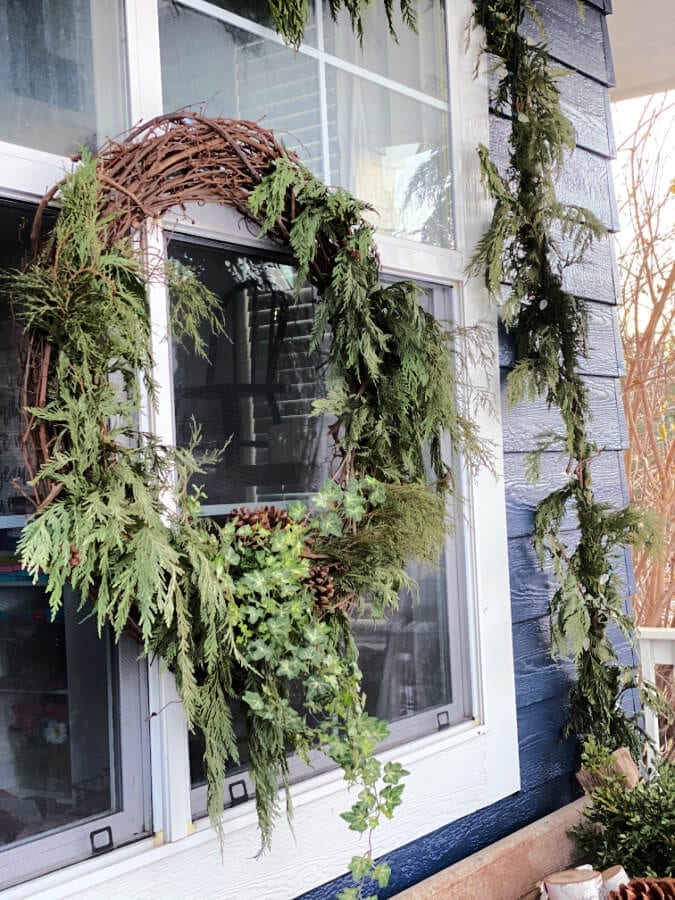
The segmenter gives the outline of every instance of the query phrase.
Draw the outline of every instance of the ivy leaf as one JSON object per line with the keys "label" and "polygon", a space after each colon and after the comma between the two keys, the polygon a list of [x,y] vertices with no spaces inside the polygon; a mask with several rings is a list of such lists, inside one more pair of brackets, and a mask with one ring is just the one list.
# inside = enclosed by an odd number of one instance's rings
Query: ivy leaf
{"label": "ivy leaf", "polygon": [[343,522],[338,513],[333,511],[324,514],[324,515],[319,518],[318,522],[320,533],[325,536],[341,537],[343,533]]}
{"label": "ivy leaf", "polygon": [[368,830],[369,825],[367,815],[360,811],[355,812],[350,810],[346,812],[341,813],[340,816],[344,821],[346,821],[350,829],[359,833],[363,833]]}
{"label": "ivy leaf", "polygon": [[256,692],[247,691],[243,693],[241,698],[253,713],[260,713],[264,711],[266,706],[264,699]]}
{"label": "ivy leaf", "polygon": [[260,594],[266,593],[268,586],[267,579],[262,571],[258,569],[254,569],[244,573],[241,577],[241,583],[254,592]]}
{"label": "ivy leaf", "polygon": [[409,774],[409,772],[403,768],[402,764],[395,762],[386,762],[384,768],[383,781],[387,784],[397,784],[401,779]]}
{"label": "ivy leaf", "polygon": [[391,874],[391,867],[385,863],[380,863],[373,868],[371,875],[372,879],[376,881],[379,887],[383,888],[387,886],[389,882]]}
{"label": "ivy leaf", "polygon": [[341,501],[343,492],[341,488],[333,481],[329,480],[323,486],[317,494],[313,498],[313,502],[317,509],[322,510],[328,510],[332,508]]}
{"label": "ivy leaf", "polygon": [[370,875],[372,865],[371,860],[365,856],[353,856],[349,865],[349,870],[353,878],[357,882],[361,882]]}
{"label": "ivy leaf", "polygon": [[338,894],[336,900],[360,900],[360,890],[357,888],[348,887],[341,890]]}
{"label": "ivy leaf", "polygon": [[290,502],[287,506],[287,511],[290,518],[293,522],[302,522],[305,518],[307,514],[307,507],[300,501],[296,500]]}
{"label": "ivy leaf", "polygon": [[366,502],[362,496],[349,492],[345,494],[343,502],[343,509],[346,517],[358,523],[363,519],[366,511]]}

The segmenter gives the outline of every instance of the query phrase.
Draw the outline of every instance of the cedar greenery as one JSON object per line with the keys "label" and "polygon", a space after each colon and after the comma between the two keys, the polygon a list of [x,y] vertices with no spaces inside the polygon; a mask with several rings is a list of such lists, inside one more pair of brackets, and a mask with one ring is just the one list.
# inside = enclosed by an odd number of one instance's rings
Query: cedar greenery
{"label": "cedar greenery", "polygon": [[[18,544],[23,565],[34,578],[46,572],[52,615],[60,608],[66,584],[79,591],[82,611],[119,636],[131,630],[146,653],[159,655],[175,675],[189,726],[204,732],[209,815],[219,829],[226,764],[239,760],[230,705],[240,701],[248,722],[250,763],[263,850],[269,846],[282,786],[290,816],[287,753],[321,750],[344,770],[346,780],[359,788],[354,805],[342,816],[352,830],[369,835],[368,851],[350,862],[356,886],[341,892],[344,900],[361,896],[368,881],[385,887],[390,869],[373,861],[372,832],[382,817],[391,817],[402,798],[404,770],[397,763],[380,764],[373,752],[387,734],[386,724],[367,715],[349,614],[354,610],[379,618],[397,605],[400,590],[417,588],[404,568],[411,559],[432,563],[438,558],[449,526],[446,497],[453,484],[441,450],[444,431],[471,470],[491,460],[463,406],[454,366],[468,337],[476,342],[467,352],[482,352],[483,336],[448,331],[420,306],[418,288],[410,282],[382,286],[371,226],[363,218],[364,206],[343,190],[330,191],[290,156],[281,155],[250,196],[250,218],[271,231],[290,202],[295,210],[288,240],[299,267],[299,285],[309,276],[320,290],[313,340],[318,345],[329,331],[329,395],[317,407],[334,415],[335,472],[309,508],[294,502],[287,509],[237,510],[220,523],[199,515],[205,495],[195,480],[220,454],[195,459],[200,427],[190,448],[166,447],[138,427],[142,402],[155,397],[146,283],[162,275],[136,252],[130,238],[111,239],[113,218],[100,212],[110,200],[95,159],[85,154],[78,168],[59,185],[60,210],[51,238],[24,271],[4,272],[0,284],[30,338],[49,350],[47,401],[27,410],[32,431],[49,436],[47,459],[23,493],[40,498]],[[167,262],[163,271],[172,299],[171,338],[188,342],[203,356],[203,325],[223,332],[220,302],[186,267]],[[332,257],[316,265],[317,248],[332,247]],[[428,460],[436,483],[428,485]]]}
{"label": "cedar greenery", "polygon": [[427,481],[426,455],[440,484],[450,480],[450,470],[442,458],[443,434],[449,435],[452,445],[462,448],[465,464],[473,471],[490,463],[489,449],[478,437],[476,426],[460,405],[455,347],[467,339],[481,353],[486,344],[480,330],[468,336],[448,329],[419,304],[419,288],[410,280],[386,286],[379,281],[379,266],[373,227],[362,216],[367,207],[343,189],[329,190],[320,180],[291,157],[281,157],[249,197],[252,214],[261,221],[262,233],[272,230],[291,197],[301,210],[294,218],[288,239],[299,267],[297,283],[300,287],[307,276],[311,279],[318,246],[328,244],[335,248],[328,275],[316,284],[322,292],[314,323],[313,346],[318,346],[330,328],[328,359],[331,390],[328,398],[317,405],[317,410],[334,414],[337,420],[330,432],[341,460],[335,477],[348,480],[353,474],[367,473],[387,482]]}
{"label": "cedar greenery", "polygon": [[[540,396],[560,410],[564,429],[561,435],[543,435],[528,464],[529,474],[536,479],[542,451],[561,445],[567,458],[568,483],[540,501],[534,516],[534,544],[542,566],[549,559],[559,585],[551,602],[552,653],[574,659],[577,677],[569,697],[570,718],[565,731],[584,737],[591,735],[611,750],[626,744],[637,758],[644,735],[636,715],[630,717],[619,704],[623,693],[636,686],[633,668],[620,665],[606,629],[613,623],[632,639],[633,622],[623,611],[623,596],[615,568],[623,544],[651,547],[657,543],[657,524],[633,507],[615,509],[596,500],[592,484],[591,463],[600,451],[589,436],[590,410],[587,390],[580,374],[580,362],[587,354],[587,313],[584,303],[563,288],[564,268],[582,261],[591,242],[603,234],[606,229],[590,211],[558,202],[554,188],[567,151],[575,147],[573,128],[561,110],[556,78],[563,73],[550,68],[543,25],[535,6],[526,0],[475,0],[474,22],[485,30],[485,51],[495,57],[499,77],[493,99],[494,110],[511,118],[510,153],[507,171],[500,174],[484,146],[479,151],[484,182],[495,204],[490,227],[478,245],[470,269],[476,275],[483,274],[488,292],[498,303],[504,282],[510,286],[502,310],[503,321],[513,338],[516,364],[508,379],[508,398],[513,404]],[[577,517],[578,536],[567,541],[562,534],[563,516],[571,509]],[[537,24],[541,40],[531,41],[521,29],[527,15]]]}

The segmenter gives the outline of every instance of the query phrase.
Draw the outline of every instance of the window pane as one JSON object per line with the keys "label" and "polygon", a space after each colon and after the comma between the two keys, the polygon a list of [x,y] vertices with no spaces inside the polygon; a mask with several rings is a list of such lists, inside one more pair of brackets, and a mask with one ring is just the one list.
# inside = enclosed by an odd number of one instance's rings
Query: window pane
{"label": "window pane", "polygon": [[[30,505],[13,485],[15,479],[24,484],[31,477],[26,469],[20,448],[19,442],[21,427],[19,412],[20,387],[23,380],[18,358],[20,331],[14,322],[8,302],[4,297],[0,297],[0,421],[2,428],[0,435],[0,529],[3,516],[22,516],[31,511]],[[11,204],[0,204],[0,269],[20,268],[30,255],[30,235],[33,209]],[[53,217],[48,213],[48,219],[53,222]]]}
{"label": "window pane", "polygon": [[[13,478],[25,482],[27,476],[19,444],[20,427],[18,409],[21,377],[17,356],[17,334],[7,302],[0,302],[0,412],[4,426],[0,442],[0,844],[14,845],[36,835],[71,826],[81,820],[100,816],[118,808],[114,727],[117,704],[113,697],[113,663],[109,638],[99,639],[95,621],[77,609],[80,597],[69,592],[63,607],[52,622],[44,582],[35,586],[21,570],[15,549],[28,502],[14,489]],[[20,265],[27,243],[31,215],[19,207],[7,206],[0,217],[0,268]]]}
{"label": "window pane", "polygon": [[100,816],[115,809],[114,737],[111,725],[111,661],[109,641],[99,639],[94,619],[80,624],[85,613],[77,612],[78,598],[71,593],[53,622],[50,616],[46,591],[42,586],[30,586],[17,570],[13,547],[16,532],[4,531],[0,534],[0,785],[0,843],[16,843],[48,831],[68,827],[83,819]]}
{"label": "window pane", "polygon": [[195,358],[183,348],[175,348],[174,383],[178,443],[188,444],[193,416],[202,427],[204,446],[215,450],[230,441],[216,470],[201,478],[208,496],[208,504],[226,507],[243,503],[287,501],[318,490],[325,477],[328,452],[326,430],[321,417],[311,416],[312,400],[325,391],[323,354],[309,349],[315,295],[310,288],[303,289],[297,301],[295,297],[295,269],[290,265],[221,249],[198,247],[192,244],[172,240],[169,255],[194,268],[204,283],[222,299],[228,337],[213,340],[205,333],[210,359],[209,363]]}
{"label": "window pane", "polygon": [[[219,9],[225,10],[271,29],[275,29],[269,6],[268,0],[210,0],[209,5]],[[311,7],[306,27],[303,41],[306,43],[315,44],[316,26],[314,12]]]}
{"label": "window pane", "polygon": [[326,70],[329,113],[331,183],[342,185],[376,208],[372,220],[378,230],[384,233],[443,246],[453,245],[448,142],[448,117],[445,111],[409,98],[364,79],[328,66]]}
{"label": "window pane", "polygon": [[57,3],[46,0],[4,0],[0,5],[0,41],[3,47],[0,57],[0,140],[66,155],[84,146],[94,150],[106,137],[118,134],[126,125],[126,96],[123,60],[122,0],[61,0]]}
{"label": "window pane", "polygon": [[407,569],[419,584],[419,600],[408,592],[402,592],[398,609],[379,622],[365,616],[354,623],[354,632],[359,651],[359,661],[364,676],[363,685],[367,698],[367,710],[371,715],[393,722],[432,708],[446,705],[452,702],[448,637],[447,591],[444,568],[434,569],[424,568],[418,564],[410,564]]}
{"label": "window pane", "polygon": [[267,128],[274,129],[281,141],[289,148],[297,151],[305,164],[317,174],[322,171],[318,67],[317,62],[282,45],[269,41],[169,0],[160,0],[159,7],[163,94],[163,105],[166,112],[186,107],[204,107],[208,115],[255,121]]}
{"label": "window pane", "polygon": [[435,0],[422,0],[417,5],[417,33],[413,32],[401,19],[400,11],[395,4],[393,10],[397,41],[390,36],[383,3],[377,3],[370,6],[365,17],[363,47],[355,38],[345,10],[341,10],[336,25],[329,13],[328,4],[324,4],[324,23],[325,49],[335,56],[439,99],[447,100],[446,31],[442,4]]}

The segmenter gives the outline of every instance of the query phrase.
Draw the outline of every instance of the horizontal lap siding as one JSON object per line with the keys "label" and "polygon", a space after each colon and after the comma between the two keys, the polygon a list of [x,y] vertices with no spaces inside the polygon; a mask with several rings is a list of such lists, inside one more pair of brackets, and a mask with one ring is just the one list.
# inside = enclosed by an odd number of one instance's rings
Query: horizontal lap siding
{"label": "horizontal lap siding", "polygon": [[[509,409],[504,402],[504,453],[518,725],[520,751],[521,791],[489,807],[451,824],[399,850],[387,857],[393,869],[391,885],[379,895],[387,898],[571,801],[578,794],[573,775],[579,763],[575,741],[560,739],[565,720],[565,699],[574,674],[569,663],[550,657],[549,601],[555,586],[550,566],[540,570],[531,542],[534,509],[539,499],[564,483],[566,461],[557,451],[544,454],[540,483],[529,485],[524,476],[525,458],[540,431],[561,428],[560,415],[540,402]],[[552,56],[573,71],[560,81],[562,103],[579,134],[579,148],[571,154],[558,186],[561,200],[591,208],[612,231],[619,227],[608,162],[614,150],[606,87],[614,81],[606,34],[605,13],[610,11],[610,0],[586,0],[584,22],[577,17],[576,0],[542,0],[537,3],[547,27]],[[595,243],[584,263],[565,270],[565,287],[586,301],[589,314],[589,356],[583,363],[593,414],[591,433],[603,452],[594,464],[594,483],[600,500],[622,504],[628,497],[622,453],[627,441],[618,379],[624,370],[616,319],[616,270],[609,238]],[[492,154],[503,167],[508,157],[508,121],[494,113],[491,120]],[[504,383],[514,357],[508,335],[500,334],[500,360]],[[305,895],[305,900],[330,900],[341,883],[334,882]],[[631,662],[633,654],[625,639],[615,634],[620,660]],[[572,547],[575,541],[574,518],[571,514],[563,522],[564,538]],[[624,553],[616,562],[617,574],[631,580],[630,561]],[[398,815],[405,815],[405,802]]]}

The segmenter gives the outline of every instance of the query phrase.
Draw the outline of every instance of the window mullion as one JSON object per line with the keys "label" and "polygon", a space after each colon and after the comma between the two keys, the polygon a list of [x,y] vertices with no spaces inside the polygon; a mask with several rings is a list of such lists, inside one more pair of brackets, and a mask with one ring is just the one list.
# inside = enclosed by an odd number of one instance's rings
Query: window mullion
{"label": "window mullion", "polygon": [[323,53],[324,47],[323,13],[321,0],[316,0],[315,11],[317,26],[317,41],[320,54],[318,63],[321,135],[323,163],[322,170],[325,184],[331,184],[330,147],[326,70],[326,65]]}
{"label": "window mullion", "polygon": [[[156,660],[150,667],[149,678],[151,717],[151,754],[153,817],[155,832],[161,832],[164,841],[174,841],[187,836],[191,830],[190,793],[190,774],[186,719],[173,674],[164,670]],[[154,274],[148,281],[147,296],[151,327],[151,340],[154,365],[152,375],[156,385],[157,394],[155,404],[148,397],[141,425],[142,429],[154,435],[161,443],[171,446],[175,445],[175,426],[172,372],[173,368],[171,346],[168,336],[169,328],[169,296],[163,273],[163,263],[165,252],[163,233],[159,225],[147,222],[145,226],[142,242],[149,271]],[[166,498],[168,506],[174,503],[170,495]]]}
{"label": "window mullion", "polygon": [[158,7],[158,0],[125,0],[126,24],[127,60],[129,103],[129,117],[131,123],[149,119],[163,112]]}

